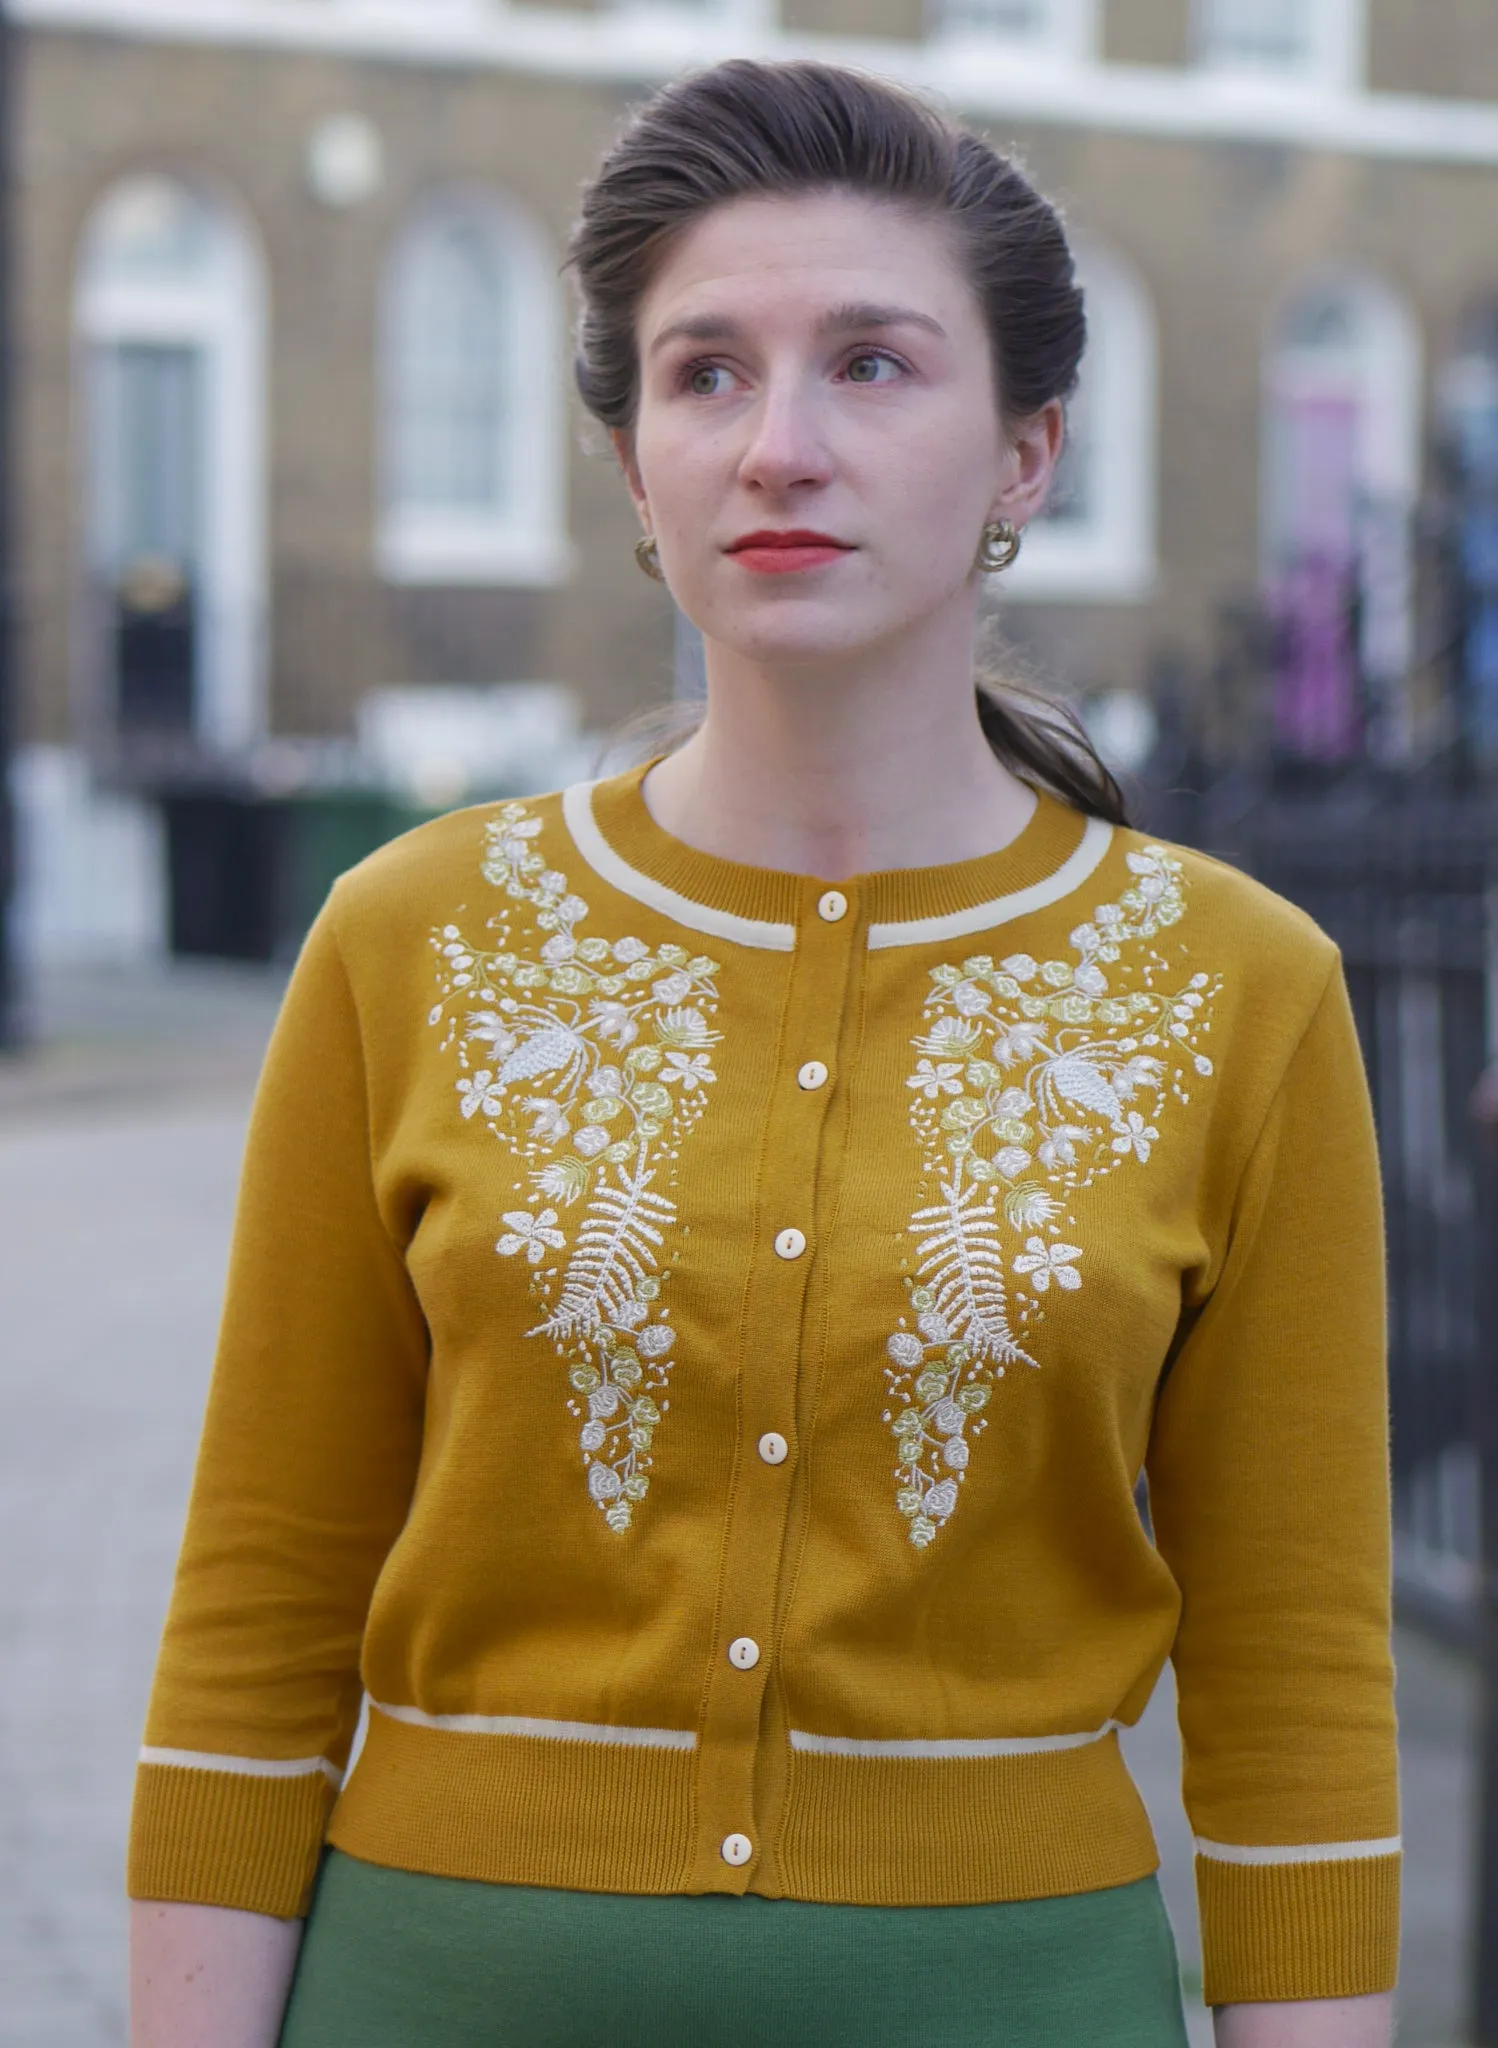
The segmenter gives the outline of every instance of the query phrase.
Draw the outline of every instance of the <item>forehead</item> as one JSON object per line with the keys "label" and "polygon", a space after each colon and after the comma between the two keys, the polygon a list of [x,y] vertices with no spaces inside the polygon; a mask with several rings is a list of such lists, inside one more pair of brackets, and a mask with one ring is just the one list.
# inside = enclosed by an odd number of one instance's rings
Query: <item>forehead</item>
{"label": "forehead", "polygon": [[819,308],[840,302],[897,300],[929,312],[945,324],[978,314],[950,232],[932,215],[859,193],[830,192],[737,199],[715,207],[672,243],[640,303],[640,335],[647,343],[652,332],[685,312],[731,310],[740,317]]}

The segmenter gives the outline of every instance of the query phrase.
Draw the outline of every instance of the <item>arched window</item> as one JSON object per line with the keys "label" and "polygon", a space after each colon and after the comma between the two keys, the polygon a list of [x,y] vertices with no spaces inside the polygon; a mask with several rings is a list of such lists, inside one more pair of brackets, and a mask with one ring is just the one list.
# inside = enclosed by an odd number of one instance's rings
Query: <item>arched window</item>
{"label": "arched window", "polygon": [[382,341],[381,567],[394,582],[549,584],[567,574],[569,552],[562,525],[564,450],[557,366],[562,353],[552,254],[529,218],[495,194],[465,190],[440,193],[408,224],[394,251],[386,283]]}
{"label": "arched window", "polygon": [[934,32],[956,40],[1001,44],[1008,51],[1053,59],[1075,59],[1091,55],[1096,43],[1097,0],[928,0],[928,15]]}
{"label": "arched window", "polygon": [[1282,306],[1272,328],[1265,365],[1262,494],[1263,566],[1267,595],[1278,626],[1274,719],[1280,748],[1303,759],[1346,759],[1368,742],[1377,753],[1398,754],[1405,744],[1403,689],[1412,651],[1412,575],[1409,521],[1418,485],[1420,434],[1420,347],[1413,321],[1401,301],[1375,277],[1348,271],[1308,280]]}
{"label": "arched window", "polygon": [[1193,29],[1197,59],[1208,69],[1324,88],[1349,89],[1362,69],[1361,54],[1365,39],[1364,0],[1195,0]]}
{"label": "arched window", "polygon": [[1149,595],[1156,571],[1157,355],[1155,322],[1148,295],[1133,269],[1114,252],[1083,240],[1076,247],[1077,266],[1087,298],[1089,338],[1079,389],[1069,408],[1066,445],[1047,511],[1028,529],[1021,557],[1005,581],[1007,592],[1020,599],[1141,600]]}
{"label": "arched window", "polygon": [[246,745],[262,730],[265,563],[263,449],[264,284],[258,249],[239,216],[214,196],[171,176],[136,175],[114,186],[95,210],[83,239],[74,307],[87,428],[84,466],[85,660],[91,702],[108,730],[124,740],[191,739],[221,752]]}

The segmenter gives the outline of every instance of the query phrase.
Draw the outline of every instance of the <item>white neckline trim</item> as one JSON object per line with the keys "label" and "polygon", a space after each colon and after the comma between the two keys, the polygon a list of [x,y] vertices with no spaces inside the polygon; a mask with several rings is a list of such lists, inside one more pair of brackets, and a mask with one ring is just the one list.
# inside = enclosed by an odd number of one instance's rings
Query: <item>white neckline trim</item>
{"label": "white neckline trim", "polygon": [[1024,1738],[909,1740],[882,1741],[820,1735],[793,1729],[789,1732],[790,1748],[802,1753],[866,1759],[987,1759],[1025,1756],[1077,1749],[1099,1742],[1115,1732],[1120,1724],[1111,1720],[1098,1730],[1086,1733]]}
{"label": "white neckline trim", "polygon": [[544,1740],[682,1751],[694,1751],[697,1740],[695,1731],[612,1725],[516,1716],[489,1716],[473,1714],[432,1715],[414,1707],[370,1701],[373,1709],[386,1717],[408,1725],[446,1732],[519,1737]]}
{"label": "white neckline trim", "polygon": [[1265,1847],[1223,1844],[1196,1837],[1194,1844],[1196,1854],[1206,1860],[1242,1866],[1269,1866],[1335,1863],[1398,1856],[1402,1850],[1401,1836],[1373,1840]]}
{"label": "white neckline trim", "polygon": [[262,1759],[159,1747],[146,1746],[138,1753],[141,1765],[208,1771],[231,1775],[270,1779],[290,1779],[322,1774],[336,1790],[341,1785],[343,1774],[324,1757],[288,1760]]}
{"label": "white neckline trim", "polygon": [[595,783],[571,785],[562,795],[563,815],[571,837],[590,867],[615,888],[685,927],[747,947],[791,953],[796,947],[796,926],[752,919],[708,907],[650,878],[622,859],[603,837],[593,816],[592,795]]}
{"label": "white neckline trim", "polygon": [[943,942],[986,931],[1059,901],[1081,886],[1099,866],[1112,842],[1114,827],[1101,819],[1090,818],[1077,848],[1049,877],[972,908],[942,916],[870,926],[868,937],[869,951],[906,945]]}

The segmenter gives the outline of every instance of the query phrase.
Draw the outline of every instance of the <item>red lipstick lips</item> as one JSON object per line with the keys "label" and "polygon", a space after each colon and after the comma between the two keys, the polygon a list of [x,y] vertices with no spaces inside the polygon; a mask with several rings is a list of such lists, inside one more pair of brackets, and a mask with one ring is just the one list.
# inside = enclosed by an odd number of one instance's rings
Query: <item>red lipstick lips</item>
{"label": "red lipstick lips", "polygon": [[801,529],[779,531],[765,529],[745,535],[730,545],[727,552],[747,569],[760,574],[784,574],[822,566],[851,551],[849,545],[817,531]]}

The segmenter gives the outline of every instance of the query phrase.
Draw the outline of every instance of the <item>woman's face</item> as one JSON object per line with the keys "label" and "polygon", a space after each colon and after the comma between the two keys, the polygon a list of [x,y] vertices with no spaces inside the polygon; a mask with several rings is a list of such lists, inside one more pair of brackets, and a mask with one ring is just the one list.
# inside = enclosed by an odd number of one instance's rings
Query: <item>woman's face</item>
{"label": "woman's face", "polygon": [[979,308],[946,234],[931,219],[858,194],[838,193],[734,201],[706,215],[677,241],[643,299],[638,326],[642,389],[635,432],[615,439],[646,529],[654,534],[673,597],[706,637],[750,660],[772,664],[835,658],[901,635],[944,612],[972,620],[977,550],[985,521],[1006,516],[1021,525],[1042,503],[1061,441],[1060,406],[1005,431],[999,414],[990,346]]}

